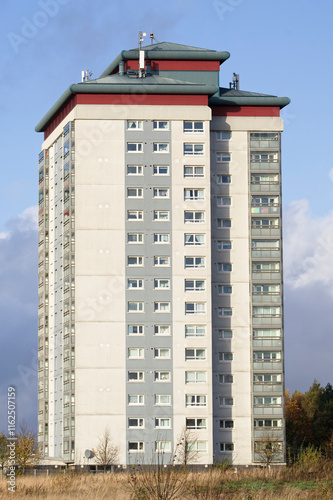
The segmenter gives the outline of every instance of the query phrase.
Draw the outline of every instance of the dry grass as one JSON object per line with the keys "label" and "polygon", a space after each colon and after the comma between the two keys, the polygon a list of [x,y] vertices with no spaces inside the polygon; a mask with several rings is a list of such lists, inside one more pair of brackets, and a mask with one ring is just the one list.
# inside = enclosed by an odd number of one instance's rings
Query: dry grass
{"label": "dry grass", "polygon": [[[186,473],[182,473],[182,479],[185,487],[179,492],[179,496],[174,498],[194,500],[217,500],[221,499],[230,500],[297,500],[333,499],[333,462],[323,461],[315,466],[301,467],[294,467],[266,470],[262,469],[248,470],[222,470],[214,469],[206,472]],[[137,492],[130,486],[132,473],[123,472],[118,474],[95,475],[79,474],[75,475],[59,473],[55,476],[21,476],[16,479],[16,498],[24,500],[38,500],[42,499],[53,500],[59,499],[86,500],[151,500],[161,498],[168,500],[169,497],[159,497],[155,494],[143,489]],[[7,491],[7,481],[3,478],[0,482],[0,500],[11,498],[12,492]]]}

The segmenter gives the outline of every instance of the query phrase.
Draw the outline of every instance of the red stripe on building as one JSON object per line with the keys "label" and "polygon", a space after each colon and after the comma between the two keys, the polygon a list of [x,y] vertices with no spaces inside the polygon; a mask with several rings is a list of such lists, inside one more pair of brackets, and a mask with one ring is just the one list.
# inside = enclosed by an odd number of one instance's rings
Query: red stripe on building
{"label": "red stripe on building", "polygon": [[240,106],[234,105],[232,106],[211,106],[213,116],[240,116],[263,117],[280,117],[280,108],[273,106]]}
{"label": "red stripe on building", "polygon": [[[161,60],[157,61],[151,60],[151,69],[154,71],[162,70],[161,71],[169,70],[172,71],[220,71],[220,61],[183,61]],[[125,64],[125,70],[130,69],[139,70],[139,64],[138,60],[128,60]]]}
{"label": "red stripe on building", "polygon": [[192,106],[208,106],[208,95],[166,95],[144,94],[134,93],[132,94],[79,94],[73,95],[55,116],[53,120],[49,123],[44,132],[44,140],[48,137],[68,114],[77,104],[92,105],[162,105],[177,106],[181,105]]}

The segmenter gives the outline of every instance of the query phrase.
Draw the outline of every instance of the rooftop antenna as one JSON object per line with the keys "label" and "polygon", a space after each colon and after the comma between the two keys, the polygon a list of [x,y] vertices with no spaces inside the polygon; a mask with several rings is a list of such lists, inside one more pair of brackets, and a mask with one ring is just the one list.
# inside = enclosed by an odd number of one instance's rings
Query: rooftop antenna
{"label": "rooftop antenna", "polygon": [[142,38],[146,36],[146,33],[145,33],[140,30],[139,33],[139,78],[142,78],[143,74],[143,71],[145,67],[144,60],[144,52],[145,51],[141,50],[141,44],[144,40],[144,38]]}
{"label": "rooftop antenna", "polygon": [[151,31],[150,35],[151,43],[152,45],[154,40],[156,43],[160,43]]}
{"label": "rooftop antenna", "polygon": [[90,76],[91,77],[93,73],[88,70],[83,70],[81,73],[81,82],[85,82],[90,80]]}
{"label": "rooftop antenna", "polygon": [[229,82],[229,87],[230,89],[239,90],[239,74],[233,73],[233,77],[232,82]]}

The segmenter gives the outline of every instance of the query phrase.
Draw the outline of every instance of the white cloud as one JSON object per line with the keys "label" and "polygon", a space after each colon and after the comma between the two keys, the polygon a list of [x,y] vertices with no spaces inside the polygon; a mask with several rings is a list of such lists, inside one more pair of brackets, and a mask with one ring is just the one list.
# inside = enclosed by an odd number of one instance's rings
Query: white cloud
{"label": "white cloud", "polygon": [[284,215],[284,279],[286,283],[293,288],[306,287],[315,283],[320,284],[327,288],[333,296],[333,212],[321,217],[313,217],[309,209],[309,204],[307,200],[298,200],[287,206]]}

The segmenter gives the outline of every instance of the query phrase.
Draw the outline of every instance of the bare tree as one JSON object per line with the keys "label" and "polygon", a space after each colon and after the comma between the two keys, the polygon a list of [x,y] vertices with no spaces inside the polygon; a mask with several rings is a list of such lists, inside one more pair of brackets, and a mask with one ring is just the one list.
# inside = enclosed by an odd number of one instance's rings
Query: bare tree
{"label": "bare tree", "polygon": [[196,463],[198,460],[198,442],[197,438],[193,432],[185,427],[184,427],[181,433],[177,439],[177,443],[175,448],[174,459],[174,464],[187,466],[187,465]]}
{"label": "bare tree", "polygon": [[280,440],[272,434],[268,433],[264,433],[261,438],[258,438],[255,442],[255,454],[259,460],[265,467],[269,467],[272,462],[276,462],[281,458],[282,454],[282,444]]}
{"label": "bare tree", "polygon": [[119,449],[113,442],[108,428],[106,428],[103,434],[99,439],[98,443],[97,448],[92,450],[95,456],[96,462],[104,467],[104,471],[106,471],[108,465],[114,465],[118,461],[119,457]]}

